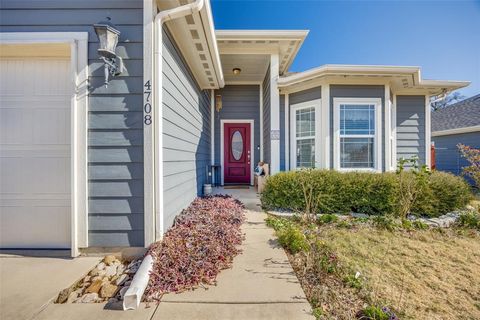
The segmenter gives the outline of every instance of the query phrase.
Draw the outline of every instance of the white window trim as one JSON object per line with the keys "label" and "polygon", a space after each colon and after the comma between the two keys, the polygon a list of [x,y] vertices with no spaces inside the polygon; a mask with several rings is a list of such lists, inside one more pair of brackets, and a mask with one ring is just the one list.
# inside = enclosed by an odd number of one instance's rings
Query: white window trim
{"label": "white window trim", "polygon": [[34,44],[65,43],[70,45],[71,79],[74,85],[74,90],[71,97],[71,217],[71,256],[74,257],[80,254],[79,248],[88,247],[88,224],[87,201],[88,197],[87,172],[87,123],[88,101],[88,32],[16,32],[14,33],[0,33],[0,44]]}
{"label": "white window trim", "polygon": [[322,129],[321,120],[321,99],[317,99],[309,101],[290,105],[290,169],[294,170],[297,169],[296,158],[296,147],[297,149],[296,140],[296,111],[302,109],[314,107],[315,113],[315,166],[316,168],[320,167],[321,145],[321,127]]}
{"label": "white window trim", "polygon": [[[382,129],[382,119],[381,108],[382,104],[380,98],[333,98],[334,110],[334,144],[333,148],[334,154],[334,169],[341,171],[361,171],[382,172],[382,141],[381,137]],[[340,165],[340,104],[373,105],[375,106],[375,124],[374,147],[374,168],[341,168]]]}
{"label": "white window trim", "polygon": [[221,185],[224,186],[224,124],[229,123],[250,123],[250,153],[251,157],[250,162],[250,185],[254,185],[254,163],[255,159],[254,150],[254,119],[233,119],[235,120],[227,119],[220,119],[220,148],[221,180]]}

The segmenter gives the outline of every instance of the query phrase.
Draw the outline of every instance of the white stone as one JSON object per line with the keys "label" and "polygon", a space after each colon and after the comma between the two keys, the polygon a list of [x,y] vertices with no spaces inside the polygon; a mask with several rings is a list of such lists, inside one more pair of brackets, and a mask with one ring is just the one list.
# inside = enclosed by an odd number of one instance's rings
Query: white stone
{"label": "white stone", "polygon": [[125,270],[125,266],[122,264],[121,264],[117,266],[116,274],[118,275],[122,275],[122,274]]}
{"label": "white stone", "polygon": [[121,285],[130,278],[128,276],[127,274],[123,274],[118,278],[117,278],[115,282],[117,286],[118,285]]}
{"label": "white stone", "polygon": [[78,301],[81,303],[91,303],[96,302],[99,298],[98,294],[96,293],[89,293],[85,295],[81,297],[82,298]]}
{"label": "white stone", "polygon": [[117,270],[117,266],[113,265],[112,265],[105,267],[105,275],[106,277],[110,277],[116,275]]}
{"label": "white stone", "polygon": [[104,262],[100,262],[97,266],[96,268],[99,270],[101,270],[105,269],[106,266]]}

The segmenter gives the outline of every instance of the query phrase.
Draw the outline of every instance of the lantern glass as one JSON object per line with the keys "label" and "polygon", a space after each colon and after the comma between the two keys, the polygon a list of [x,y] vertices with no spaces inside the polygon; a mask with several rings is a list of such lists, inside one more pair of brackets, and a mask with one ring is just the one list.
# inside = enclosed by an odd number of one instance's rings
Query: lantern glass
{"label": "lantern glass", "polygon": [[98,50],[99,54],[107,58],[116,58],[115,50],[118,43],[118,39],[120,32],[112,26],[107,24],[100,23],[94,26],[96,33],[99,39],[99,48]]}

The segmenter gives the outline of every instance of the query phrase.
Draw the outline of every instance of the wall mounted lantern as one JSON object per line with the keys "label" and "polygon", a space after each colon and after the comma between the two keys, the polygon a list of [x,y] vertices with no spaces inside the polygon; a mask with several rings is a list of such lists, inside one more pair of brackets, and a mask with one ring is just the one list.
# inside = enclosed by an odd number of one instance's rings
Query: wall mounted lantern
{"label": "wall mounted lantern", "polygon": [[115,26],[115,25],[110,22],[111,18],[107,16],[107,21],[103,21],[93,25],[99,40],[99,48],[97,51],[100,56],[104,62],[104,66],[105,80],[104,84],[107,86],[109,81],[109,76],[115,76],[119,75],[123,72],[124,68],[123,62],[122,58],[118,57],[115,52],[116,47],[118,43],[120,32]]}
{"label": "wall mounted lantern", "polygon": [[223,106],[222,105],[222,96],[220,95],[216,95],[215,98],[215,107],[217,112],[221,112],[219,111],[221,110]]}

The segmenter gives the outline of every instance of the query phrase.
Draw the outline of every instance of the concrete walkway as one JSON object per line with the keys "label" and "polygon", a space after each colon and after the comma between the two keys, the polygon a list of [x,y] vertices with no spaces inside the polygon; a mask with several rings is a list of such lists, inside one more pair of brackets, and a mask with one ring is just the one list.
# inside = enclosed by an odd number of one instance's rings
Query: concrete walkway
{"label": "concrete walkway", "polygon": [[1,293],[0,298],[0,320],[17,319],[47,319],[51,320],[76,319],[140,319],[144,320],[179,319],[213,320],[218,319],[296,319],[314,319],[310,312],[310,306],[283,250],[277,245],[272,230],[265,225],[264,220],[266,216],[261,210],[258,197],[252,189],[216,189],[217,193],[230,194],[243,202],[246,206],[247,222],[241,227],[246,236],[242,248],[243,252],[234,259],[233,268],[221,272],[217,279],[218,285],[179,294],[170,294],[165,296],[160,304],[143,304],[139,310],[125,312],[118,310],[119,306],[111,306],[103,304],[69,304],[57,305],[50,302],[58,292],[81,277],[96,264],[99,258],[81,258],[73,259],[2,256],[0,260],[1,277],[0,282]]}

